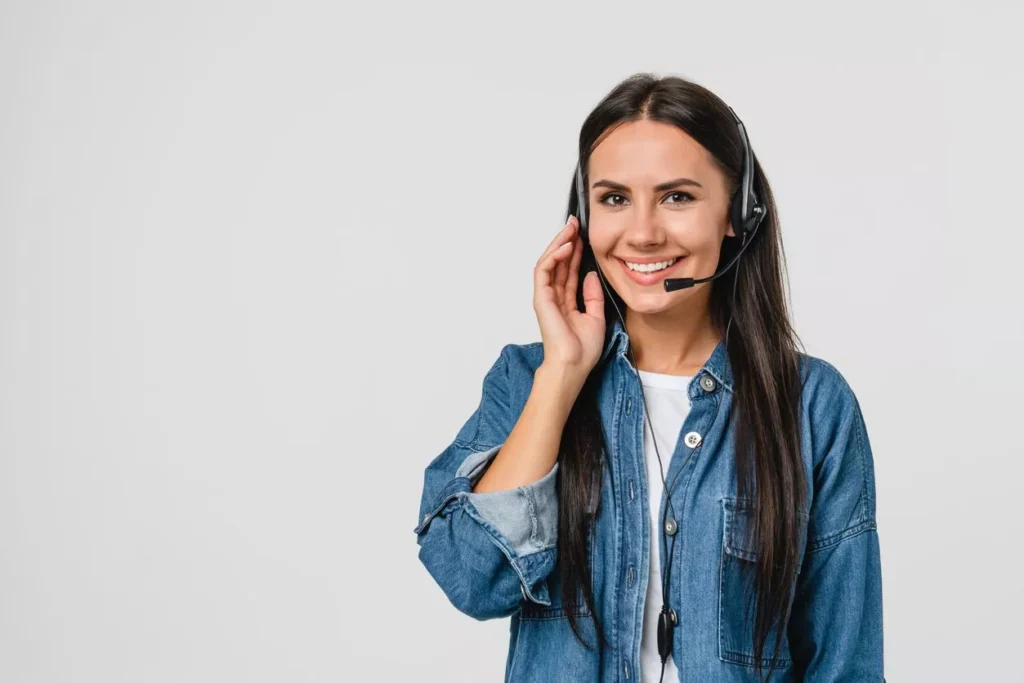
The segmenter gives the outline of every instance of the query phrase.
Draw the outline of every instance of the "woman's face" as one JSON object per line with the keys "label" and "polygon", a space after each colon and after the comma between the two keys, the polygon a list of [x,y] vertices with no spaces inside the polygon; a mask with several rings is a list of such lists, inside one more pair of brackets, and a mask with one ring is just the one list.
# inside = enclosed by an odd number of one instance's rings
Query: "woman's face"
{"label": "woman's face", "polygon": [[[589,241],[604,276],[630,309],[639,313],[659,313],[709,297],[708,283],[667,293],[662,282],[667,277],[707,277],[717,270],[723,237],[735,234],[728,218],[729,195],[726,179],[705,148],[676,126],[642,119],[620,125],[597,144],[589,160]],[[664,261],[674,261],[666,269]],[[660,268],[655,272],[637,272]]]}

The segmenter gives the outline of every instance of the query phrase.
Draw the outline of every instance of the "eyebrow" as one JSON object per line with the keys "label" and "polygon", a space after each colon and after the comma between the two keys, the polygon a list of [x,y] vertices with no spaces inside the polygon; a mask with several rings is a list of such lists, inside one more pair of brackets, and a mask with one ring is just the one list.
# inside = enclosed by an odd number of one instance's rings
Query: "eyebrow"
{"label": "eyebrow", "polygon": [[[702,188],[701,184],[695,180],[688,178],[683,177],[661,183],[654,188],[655,193],[681,186],[690,186]],[[602,187],[606,187],[614,190],[625,191],[629,190],[628,186],[606,179],[596,181],[592,184],[592,188]]]}

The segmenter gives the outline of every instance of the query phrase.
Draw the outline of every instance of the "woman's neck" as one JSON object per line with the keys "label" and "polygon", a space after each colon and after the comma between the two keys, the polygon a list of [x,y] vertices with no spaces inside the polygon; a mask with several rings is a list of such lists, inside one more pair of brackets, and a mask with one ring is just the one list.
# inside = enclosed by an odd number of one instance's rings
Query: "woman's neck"
{"label": "woman's neck", "polygon": [[691,311],[674,312],[652,315],[629,311],[626,317],[626,328],[635,358],[637,369],[655,373],[686,376],[697,375],[722,338],[711,322],[709,311],[705,308],[698,313]]}

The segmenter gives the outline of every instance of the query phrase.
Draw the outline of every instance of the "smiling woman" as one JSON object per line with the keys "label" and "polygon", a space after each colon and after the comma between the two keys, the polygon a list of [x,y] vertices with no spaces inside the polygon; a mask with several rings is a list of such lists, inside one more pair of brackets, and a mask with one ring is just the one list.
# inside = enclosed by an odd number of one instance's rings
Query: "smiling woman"
{"label": "smiling woman", "polygon": [[[623,123],[610,129],[595,146],[589,160],[590,177],[597,179],[590,184],[590,247],[615,291],[621,292],[632,284],[653,289],[636,291],[640,309],[645,312],[647,306],[662,307],[668,299],[657,295],[665,290],[654,288],[668,277],[696,277],[714,272],[725,237],[735,237],[727,209],[731,196],[728,177],[703,147],[676,125],[647,118]],[[652,255],[648,240],[656,231],[662,231],[667,238]],[[706,303],[693,301],[691,307],[704,307]],[[680,300],[686,295],[675,295]]]}
{"label": "smiling woman", "polygon": [[506,682],[702,680],[706,681],[882,680],[882,598],[873,457],[859,402],[843,376],[827,361],[799,352],[784,293],[782,248],[778,216],[770,186],[734,111],[707,89],[686,79],[638,74],[617,85],[583,122],[566,223],[534,266],[534,305],[542,342],[506,345],[484,379],[479,406],[426,470],[417,526],[421,560],[456,608],[479,619],[512,617]]}

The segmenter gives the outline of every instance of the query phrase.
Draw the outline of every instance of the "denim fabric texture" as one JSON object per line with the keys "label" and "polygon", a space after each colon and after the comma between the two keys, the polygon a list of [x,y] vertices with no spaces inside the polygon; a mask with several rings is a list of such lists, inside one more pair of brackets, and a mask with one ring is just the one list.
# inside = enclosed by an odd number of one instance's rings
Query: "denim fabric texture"
{"label": "denim fabric texture", "polygon": [[[587,544],[598,612],[611,646],[589,652],[573,636],[562,601],[557,568],[558,464],[533,484],[499,492],[473,493],[472,488],[511,432],[531,391],[534,373],[544,357],[542,343],[506,345],[484,378],[480,403],[446,448],[426,466],[416,534],[420,560],[456,609],[476,619],[511,618],[505,680],[509,683],[638,681],[650,543],[659,543],[663,574],[668,556],[663,533],[651,527],[643,446],[643,405],[639,380],[627,357],[628,336],[616,319],[604,352],[598,403],[607,450],[604,454],[598,515]],[[873,457],[860,405],[846,380],[830,363],[802,353],[798,361],[803,382],[800,433],[808,489],[800,543],[803,559],[773,681],[883,682],[882,590]],[[727,425],[732,405],[732,373],[723,341],[688,386],[691,409],[679,433],[697,432],[701,438],[692,448],[680,437],[666,471],[672,502],[678,518],[668,603],[678,614],[672,653],[682,681],[706,683],[755,681],[752,616],[745,608],[750,586],[744,568],[758,557],[746,531],[756,513],[754,500],[737,497],[733,429]],[[577,607],[584,636],[594,643],[593,623],[585,606]],[[773,633],[762,663],[767,671]]]}

